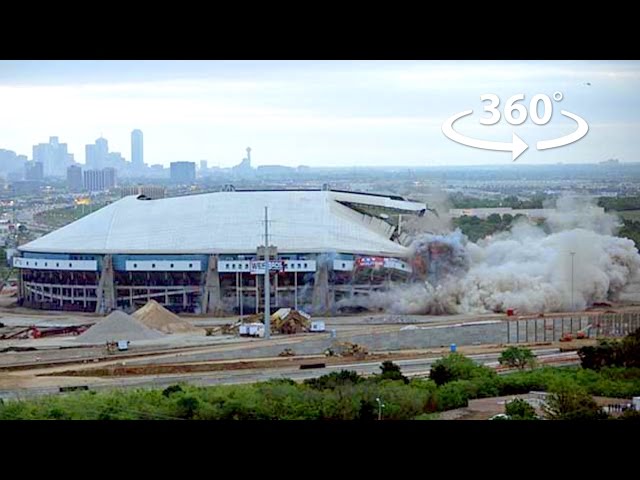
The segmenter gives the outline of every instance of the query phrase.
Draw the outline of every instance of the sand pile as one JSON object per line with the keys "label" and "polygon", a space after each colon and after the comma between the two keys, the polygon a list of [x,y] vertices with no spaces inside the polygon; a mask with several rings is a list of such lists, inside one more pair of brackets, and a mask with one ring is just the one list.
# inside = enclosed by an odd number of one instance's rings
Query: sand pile
{"label": "sand pile", "polygon": [[177,333],[186,333],[201,334],[203,335],[207,332],[203,329],[197,328],[168,310],[154,300],[150,300],[149,302],[135,312],[132,317],[148,327],[168,334]]}
{"label": "sand pile", "polygon": [[126,340],[133,341],[158,339],[165,336],[161,333],[149,328],[131,316],[119,310],[115,310],[105,318],[99,321],[84,333],[77,337],[77,341],[87,343],[102,343],[110,341],[121,341]]}

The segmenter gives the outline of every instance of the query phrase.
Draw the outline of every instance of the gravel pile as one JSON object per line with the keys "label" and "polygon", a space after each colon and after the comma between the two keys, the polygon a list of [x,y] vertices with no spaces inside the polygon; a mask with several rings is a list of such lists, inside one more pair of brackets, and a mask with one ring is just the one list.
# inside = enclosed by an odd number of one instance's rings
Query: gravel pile
{"label": "gravel pile", "polygon": [[165,336],[161,333],[149,328],[131,316],[121,311],[116,310],[100,321],[77,338],[78,342],[91,343],[103,343],[109,341],[119,341],[126,340],[133,341],[158,339]]}
{"label": "gravel pile", "polygon": [[135,312],[132,317],[148,327],[168,334],[179,333],[188,333],[205,335],[206,331],[204,329],[196,327],[184,320],[165,308],[160,304],[154,300],[150,300],[149,302]]}

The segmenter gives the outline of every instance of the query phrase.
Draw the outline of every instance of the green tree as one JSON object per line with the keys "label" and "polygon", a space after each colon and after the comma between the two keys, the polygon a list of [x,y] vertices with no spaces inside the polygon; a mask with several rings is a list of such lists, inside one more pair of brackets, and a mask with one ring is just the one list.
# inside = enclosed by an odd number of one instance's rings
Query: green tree
{"label": "green tree", "polygon": [[499,364],[504,365],[522,370],[528,367],[534,368],[535,364],[535,357],[532,351],[525,347],[512,346],[504,350],[499,357]]}
{"label": "green tree", "polygon": [[409,379],[403,375],[402,375],[400,367],[391,361],[385,361],[381,364],[380,368],[382,372],[380,376],[381,379],[394,380],[402,380],[405,384],[409,383]]}
{"label": "green tree", "polygon": [[595,420],[606,419],[608,416],[597,404],[587,390],[580,386],[575,381],[568,379],[558,379],[552,383],[549,389],[550,394],[543,408],[546,418],[553,420]]}

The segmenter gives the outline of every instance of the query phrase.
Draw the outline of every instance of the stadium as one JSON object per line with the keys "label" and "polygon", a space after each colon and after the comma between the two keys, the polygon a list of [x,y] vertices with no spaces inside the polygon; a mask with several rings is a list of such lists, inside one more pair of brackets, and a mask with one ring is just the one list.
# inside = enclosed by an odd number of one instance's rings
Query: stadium
{"label": "stadium", "polygon": [[127,196],[70,224],[19,247],[19,254],[13,258],[13,266],[19,270],[19,304],[29,308],[107,313],[115,308],[131,312],[152,298],[175,312],[210,314],[255,313],[264,302],[264,275],[265,213],[268,217],[270,273],[270,304],[274,307],[304,308],[314,313],[329,313],[340,299],[368,294],[394,281],[405,281],[415,274],[411,259],[410,238],[401,231],[402,222],[412,216],[423,216],[428,208],[425,204],[398,196],[321,189],[303,190],[226,191],[170,198],[150,199],[143,195]]}

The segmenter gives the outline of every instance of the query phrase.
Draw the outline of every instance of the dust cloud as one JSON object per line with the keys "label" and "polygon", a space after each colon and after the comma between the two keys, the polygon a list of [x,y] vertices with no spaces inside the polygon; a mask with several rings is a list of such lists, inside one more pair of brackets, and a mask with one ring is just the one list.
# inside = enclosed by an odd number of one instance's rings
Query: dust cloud
{"label": "dust cloud", "polygon": [[373,293],[367,298],[344,299],[340,304],[353,304],[373,309],[382,309],[391,313],[422,314],[485,313],[514,309],[521,313],[529,313],[580,310],[596,302],[615,301],[632,286],[636,289],[640,283],[640,256],[632,240],[613,236],[620,224],[616,216],[603,212],[586,199],[566,197],[557,201],[556,210],[542,226],[534,225],[524,217],[509,230],[472,244],[459,230],[442,235],[429,233],[417,234],[411,245],[414,257],[435,243],[448,252],[438,267],[423,279],[415,280],[408,284],[391,284],[387,290]]}

